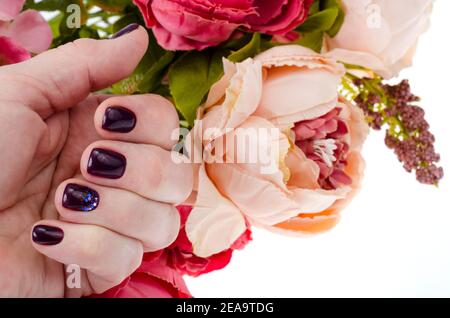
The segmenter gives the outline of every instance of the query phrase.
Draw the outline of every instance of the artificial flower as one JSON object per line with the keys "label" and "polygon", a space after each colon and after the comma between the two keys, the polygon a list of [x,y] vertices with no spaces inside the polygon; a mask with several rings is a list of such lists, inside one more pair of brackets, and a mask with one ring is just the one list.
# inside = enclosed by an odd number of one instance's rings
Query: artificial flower
{"label": "artificial flower", "polygon": [[0,4],[0,65],[18,63],[31,57],[31,53],[40,53],[48,49],[52,41],[53,36],[50,27],[43,17],[37,11],[29,10],[20,13],[25,0],[2,0]]}
{"label": "artificial flower", "polygon": [[[248,223],[288,234],[310,234],[328,230],[336,224],[339,218],[339,213],[359,188],[364,165],[360,152],[368,129],[362,111],[338,97],[338,87],[345,71],[343,66],[332,59],[324,57],[304,47],[293,45],[273,48],[252,59],[236,64],[224,60],[225,75],[212,87],[206,102],[199,112],[199,118],[190,137],[202,136],[202,151],[212,156],[199,165],[196,203],[186,222],[186,233],[193,245],[195,255],[207,257],[227,249],[245,232]],[[262,173],[265,163],[260,160],[253,163],[244,160],[246,155],[237,141],[233,147],[227,147],[229,140],[238,140],[255,129],[276,130],[278,134],[248,140],[249,144],[260,152],[271,155],[277,167],[270,173]],[[190,148],[191,155],[195,150],[195,145]]]}
{"label": "artificial flower", "polygon": [[326,46],[332,56],[346,63],[365,67],[373,70],[386,79],[396,76],[402,69],[411,66],[419,37],[428,29],[433,0],[374,0],[370,1],[352,0],[343,0],[342,4],[346,15],[341,29],[335,37],[327,39]]}
{"label": "artificial flower", "polygon": [[199,50],[216,45],[228,39],[235,30],[240,27],[248,30],[271,34],[286,34],[302,23],[306,18],[313,0],[277,0],[273,1],[253,0],[238,1],[234,0],[199,0],[195,1],[179,0],[134,0],[135,4],[139,7],[145,20],[147,27],[151,28],[160,45],[169,50]]}
{"label": "artificial flower", "polygon": [[162,251],[151,253],[146,253],[143,258],[142,264],[133,274],[128,277],[119,285],[101,294],[93,295],[90,298],[190,298],[191,295],[185,283],[181,274],[175,269],[168,265],[167,255]]}
{"label": "artificial flower", "polygon": [[186,274],[194,277],[224,268],[230,261],[234,250],[243,249],[251,239],[251,232],[249,228],[238,238],[230,248],[219,253],[210,256],[206,258],[200,257],[194,254],[192,244],[187,237],[185,229],[186,220],[191,212],[192,206],[185,205],[176,207],[180,211],[181,223],[180,232],[175,242],[164,251],[168,254],[169,265],[173,268],[177,270],[182,274]]}
{"label": "artificial flower", "polygon": [[133,274],[128,277],[120,284],[102,294],[91,296],[95,297],[120,298],[161,298],[186,298],[191,296],[183,280],[182,275],[187,275],[196,277],[210,272],[224,268],[230,261],[234,250],[243,249],[251,239],[251,233],[249,227],[234,243],[230,248],[214,255],[205,258],[194,255],[192,245],[186,236],[185,225],[186,221],[192,210],[192,206],[186,205],[182,205],[177,207],[180,214],[181,225],[179,234],[176,240],[171,246],[159,251],[145,254],[141,265]]}

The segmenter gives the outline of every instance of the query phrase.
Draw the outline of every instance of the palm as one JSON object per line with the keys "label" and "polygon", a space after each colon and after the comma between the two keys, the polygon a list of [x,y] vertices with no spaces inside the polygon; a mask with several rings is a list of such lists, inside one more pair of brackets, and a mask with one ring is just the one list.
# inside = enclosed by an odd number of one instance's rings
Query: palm
{"label": "palm", "polygon": [[[43,296],[60,297],[64,296],[64,269],[62,265],[42,255],[33,248],[30,241],[30,231],[33,224],[42,219],[56,219],[58,214],[54,207],[54,192],[57,186],[64,180],[72,177],[78,173],[80,157],[85,147],[98,138],[93,125],[93,114],[98,103],[97,98],[91,97],[84,102],[68,111],[58,114],[58,127],[66,127],[60,135],[55,148],[46,151],[45,156],[34,159],[30,165],[18,167],[23,171],[33,170],[34,167],[42,166],[19,187],[20,191],[16,195],[17,199],[7,208],[0,211],[0,273],[0,296]],[[16,144],[25,144],[30,135],[36,133],[36,125],[26,125],[27,133],[14,136]],[[30,152],[25,155],[33,157],[36,154],[42,153],[42,149],[37,148],[34,154]]]}

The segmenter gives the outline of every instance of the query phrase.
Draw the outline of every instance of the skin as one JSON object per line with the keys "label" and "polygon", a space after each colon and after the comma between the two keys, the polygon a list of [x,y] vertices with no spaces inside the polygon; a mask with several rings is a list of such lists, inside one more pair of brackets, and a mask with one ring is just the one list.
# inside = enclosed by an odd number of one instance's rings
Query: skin
{"label": "skin", "polygon": [[[178,125],[178,116],[172,105],[161,97],[153,95],[109,97],[90,93],[106,87],[131,74],[145,52],[148,42],[146,30],[140,28],[116,39],[99,41],[83,39],[47,52],[25,62],[0,68],[0,190],[0,296],[29,297],[79,297],[102,292],[116,286],[139,266],[144,252],[158,250],[168,246],[175,240],[179,229],[179,216],[174,205],[183,202],[191,193],[193,180],[192,166],[172,163],[170,149],[174,142],[170,140],[170,134]],[[91,176],[86,170],[89,153],[95,147],[118,151],[127,158],[127,167],[124,176],[115,180]],[[64,208],[61,203],[65,185],[70,182],[88,186],[100,194],[100,205],[92,212],[75,212]],[[137,118],[136,126],[130,133],[114,133],[103,130],[101,124],[105,109],[110,105],[126,107],[134,112]],[[64,230],[64,239],[57,245],[47,246],[34,243],[31,238],[32,228],[38,224],[56,226]],[[81,266],[81,288],[69,289],[65,285],[67,263]]]}

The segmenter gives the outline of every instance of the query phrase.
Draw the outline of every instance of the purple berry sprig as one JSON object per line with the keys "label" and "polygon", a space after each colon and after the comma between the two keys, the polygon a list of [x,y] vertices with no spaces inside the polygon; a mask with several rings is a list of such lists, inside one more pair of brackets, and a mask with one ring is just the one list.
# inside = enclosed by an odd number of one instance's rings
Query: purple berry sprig
{"label": "purple berry sprig", "polygon": [[435,137],[430,131],[430,126],[425,118],[425,111],[416,103],[421,100],[411,92],[411,87],[406,79],[395,85],[386,84],[381,77],[367,78],[360,79],[348,74],[343,78],[342,91],[343,96],[357,105],[364,111],[369,126],[375,130],[381,130],[386,127],[385,145],[394,151],[407,172],[415,172],[417,181],[424,184],[437,185],[444,175],[444,169],[437,165],[441,157],[436,153],[434,145]]}

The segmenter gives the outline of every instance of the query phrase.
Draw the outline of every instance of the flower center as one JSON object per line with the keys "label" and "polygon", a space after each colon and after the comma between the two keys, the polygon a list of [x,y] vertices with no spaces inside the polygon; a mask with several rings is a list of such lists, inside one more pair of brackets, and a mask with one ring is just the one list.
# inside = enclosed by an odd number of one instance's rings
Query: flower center
{"label": "flower center", "polygon": [[323,140],[315,140],[312,142],[313,150],[314,148],[314,153],[321,158],[328,167],[333,167],[333,163],[337,160],[335,156],[334,155],[335,150],[338,148],[336,144],[334,139],[325,139]]}
{"label": "flower center", "polygon": [[339,116],[341,109],[335,108],[325,115],[313,120],[301,121],[296,123],[293,129],[295,134],[296,144],[305,154],[307,158],[314,161],[320,167],[320,173],[318,181],[321,187],[328,190],[335,189],[343,185],[350,185],[353,181],[344,171],[347,165],[347,155],[349,147],[345,140],[349,132],[346,124]]}

